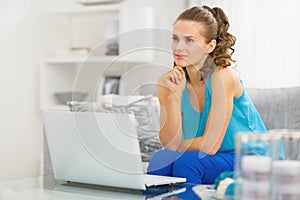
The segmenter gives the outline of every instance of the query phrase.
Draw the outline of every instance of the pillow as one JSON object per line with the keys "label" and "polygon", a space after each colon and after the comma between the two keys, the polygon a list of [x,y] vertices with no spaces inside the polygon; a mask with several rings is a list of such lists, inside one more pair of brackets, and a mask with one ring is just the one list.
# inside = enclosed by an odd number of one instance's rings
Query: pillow
{"label": "pillow", "polygon": [[111,94],[107,95],[104,95],[99,98],[99,102],[75,102],[77,101],[68,102],[68,105],[71,111],[76,112],[105,112],[124,113],[133,114],[134,118],[134,124],[136,125],[140,146],[142,158],[142,162],[149,162],[150,158],[154,152],[162,148],[161,142],[158,137],[160,127],[159,122],[159,113],[160,111],[158,98],[151,95],[143,96],[134,96],[132,95],[128,96],[120,95]]}

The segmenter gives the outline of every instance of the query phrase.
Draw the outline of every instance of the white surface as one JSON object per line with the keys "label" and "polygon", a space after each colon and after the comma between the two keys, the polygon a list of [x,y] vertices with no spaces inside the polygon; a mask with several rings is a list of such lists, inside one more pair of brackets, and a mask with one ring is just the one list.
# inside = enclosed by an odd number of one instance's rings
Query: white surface
{"label": "white surface", "polygon": [[63,185],[55,182],[52,177],[34,177],[32,178],[22,179],[18,180],[2,182],[0,184],[0,194],[1,200],[14,200],[18,199],[27,200],[125,200],[142,200],[146,198],[142,196],[143,195],[138,193],[134,193],[127,191],[124,192],[116,190],[105,190],[105,188],[95,188],[95,186],[90,186],[86,185],[76,186]]}
{"label": "white surface", "polygon": [[[39,175],[41,166],[43,146],[42,145],[42,124],[37,107],[38,103],[38,75],[37,68],[39,59],[43,52],[41,47],[39,30],[38,17],[32,9],[32,0],[16,0],[14,1],[0,1],[0,20],[1,24],[0,31],[0,44],[1,63],[0,86],[1,94],[0,117],[1,124],[0,129],[0,170],[0,181],[4,180]],[[2,193],[0,191],[0,200]]]}

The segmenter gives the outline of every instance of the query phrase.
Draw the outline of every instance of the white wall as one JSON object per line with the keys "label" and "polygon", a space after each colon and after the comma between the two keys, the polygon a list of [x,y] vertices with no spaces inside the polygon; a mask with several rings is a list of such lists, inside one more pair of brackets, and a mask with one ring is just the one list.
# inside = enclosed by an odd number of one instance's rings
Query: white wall
{"label": "white wall", "polygon": [[31,8],[31,0],[13,0],[11,1],[0,1],[0,52],[1,58],[0,89],[1,93],[0,116],[0,180],[12,179],[22,177],[34,176],[40,174],[40,167],[42,151],[42,128],[40,114],[38,108],[37,90],[38,86],[38,63],[40,56],[39,35],[37,23],[37,19],[33,14]]}
{"label": "white wall", "polygon": [[173,23],[181,12],[186,8],[187,4],[187,0],[129,0],[125,0],[128,4],[148,6],[153,8],[154,12],[155,19],[155,28],[158,30],[153,30],[156,34],[155,42],[154,46],[159,49],[160,47],[162,51],[158,50],[155,51],[155,60],[158,64],[168,66],[171,68],[173,65],[173,56],[171,52],[171,39],[172,35]]}
{"label": "white wall", "polygon": [[[38,66],[41,59],[45,54],[46,48],[43,40],[41,31],[42,27],[39,14],[43,14],[44,10],[48,10],[52,8],[63,7],[66,5],[74,4],[75,0],[11,0],[9,1],[0,1],[0,52],[1,58],[0,89],[1,93],[0,116],[0,180],[14,179],[39,175],[42,171],[43,137],[42,122],[38,101],[39,73]],[[185,6],[185,1],[181,0],[124,0],[130,3],[141,5],[152,6],[156,13],[155,26],[161,28],[168,29],[172,29],[172,24],[179,12],[183,10]],[[169,64],[170,60],[165,63]]]}
{"label": "white wall", "polygon": [[263,0],[265,1],[256,0],[246,1],[248,0],[233,1],[213,0],[215,1],[206,0],[202,0],[201,4],[221,7],[228,15],[231,25],[230,30],[237,38],[235,49],[234,57],[237,61],[237,68],[240,72],[246,86],[264,88],[300,86],[300,40],[299,36],[300,32],[300,24],[299,22],[300,14],[299,10],[300,6],[300,2],[293,0]]}
{"label": "white wall", "polygon": [[186,5],[185,0],[141,0],[124,0],[129,4],[140,5],[149,6],[153,8],[155,12],[155,21],[156,27],[161,28],[168,29],[172,29],[172,25],[176,18],[179,13],[184,9]]}

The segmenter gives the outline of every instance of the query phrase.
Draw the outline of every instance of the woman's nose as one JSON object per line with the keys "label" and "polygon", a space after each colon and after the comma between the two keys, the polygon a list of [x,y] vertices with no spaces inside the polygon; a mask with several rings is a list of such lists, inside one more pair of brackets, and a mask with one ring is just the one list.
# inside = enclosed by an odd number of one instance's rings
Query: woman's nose
{"label": "woman's nose", "polygon": [[185,45],[184,41],[181,40],[177,43],[176,44],[174,49],[177,50],[184,50],[185,49]]}

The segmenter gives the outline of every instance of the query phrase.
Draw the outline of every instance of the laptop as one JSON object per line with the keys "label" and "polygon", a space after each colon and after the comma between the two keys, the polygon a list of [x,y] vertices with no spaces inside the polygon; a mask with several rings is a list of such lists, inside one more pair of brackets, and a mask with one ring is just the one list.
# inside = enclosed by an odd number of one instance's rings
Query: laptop
{"label": "laptop", "polygon": [[44,127],[47,139],[55,179],[66,181],[117,187],[141,190],[145,190],[149,187],[172,184],[182,183],[186,182],[186,178],[149,175],[144,173],[136,127],[131,115],[123,113],[105,113],[57,111],[43,111]]}

